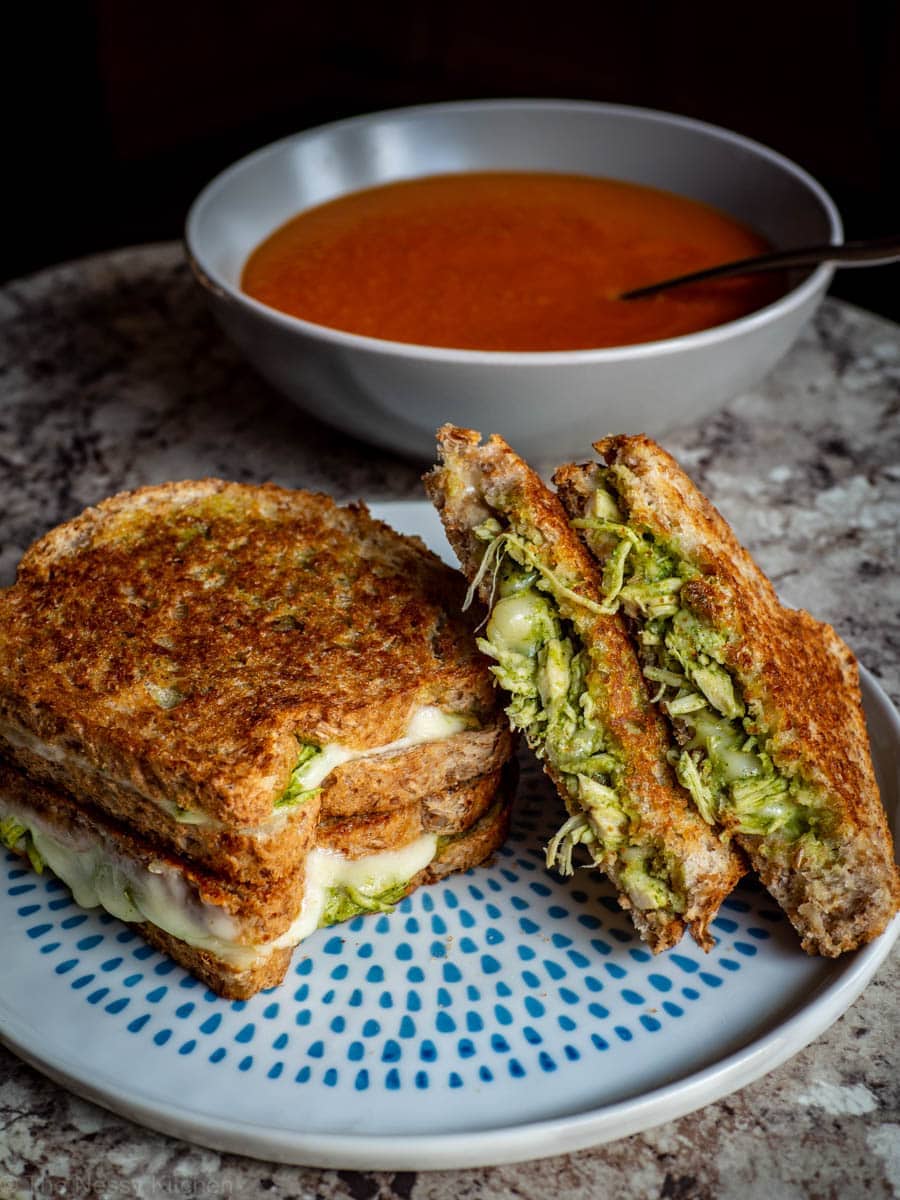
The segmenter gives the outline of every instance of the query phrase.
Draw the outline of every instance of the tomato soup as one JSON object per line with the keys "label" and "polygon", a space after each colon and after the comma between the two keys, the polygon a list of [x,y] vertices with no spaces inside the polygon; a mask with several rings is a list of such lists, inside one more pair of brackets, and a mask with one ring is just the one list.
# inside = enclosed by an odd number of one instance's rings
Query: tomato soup
{"label": "tomato soup", "polygon": [[319,324],[370,337],[431,346],[504,351],[546,351],[618,346],[678,336],[732,320],[767,304],[784,291],[782,278],[762,275],[695,286],[642,300],[620,301],[620,292],[676,275],[763,252],[771,248],[759,235],[716,209],[668,192],[620,181],[563,174],[509,172],[431,176],[351,193],[299,214],[266,239],[248,258],[242,277],[242,290],[269,306]]}

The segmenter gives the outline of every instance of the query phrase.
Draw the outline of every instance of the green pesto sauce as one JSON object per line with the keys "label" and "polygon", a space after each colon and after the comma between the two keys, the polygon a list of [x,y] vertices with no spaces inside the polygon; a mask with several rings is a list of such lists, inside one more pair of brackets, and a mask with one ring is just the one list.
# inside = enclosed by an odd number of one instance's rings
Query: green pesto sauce
{"label": "green pesto sauce", "polygon": [[36,873],[42,874],[45,866],[43,858],[37,849],[31,834],[27,828],[19,823],[14,817],[10,816],[0,821],[0,843],[9,850],[20,853],[24,852]]}
{"label": "green pesto sauce", "polygon": [[655,702],[660,702],[681,733],[682,749],[672,752],[676,773],[706,821],[745,834],[771,836],[792,844],[802,840],[807,854],[827,855],[824,812],[813,791],[804,781],[781,774],[766,751],[767,737],[747,713],[739,684],[725,664],[727,636],[702,621],[679,601],[682,584],[700,573],[678,555],[672,547],[649,533],[640,533],[624,523],[611,493],[598,491],[591,501],[591,511],[573,525],[586,531],[591,548],[608,563],[604,575],[604,603],[621,608],[636,622],[645,676],[656,686]]}
{"label": "green pesto sauce", "polygon": [[312,761],[322,754],[322,749],[317,744],[301,742],[297,761],[293,769],[286,789],[274,803],[273,807],[277,809],[300,806],[315,796],[321,791],[321,787],[308,787],[304,780],[309,766]]}
{"label": "green pesto sauce", "polygon": [[375,894],[370,894],[352,886],[346,885],[330,888],[319,923],[320,928],[347,921],[358,915],[374,912],[390,913],[405,893],[409,885],[409,880],[400,880],[393,883],[387,888]]}
{"label": "green pesto sauce", "polygon": [[570,815],[547,847],[547,863],[565,874],[573,873],[572,854],[578,844],[585,845],[596,863],[618,858],[620,884],[636,907],[683,911],[685,901],[672,887],[668,869],[644,848],[630,845],[637,825],[618,789],[623,766],[618,756],[606,743],[586,681],[590,659],[571,625],[560,616],[556,593],[575,595],[538,561],[536,551],[517,536],[505,535],[493,519],[475,532],[490,542],[484,557],[494,571],[492,606],[484,637],[478,640],[479,648],[496,663],[490,670],[509,697],[506,711],[513,726],[521,731],[536,754],[551,763],[568,792]]}

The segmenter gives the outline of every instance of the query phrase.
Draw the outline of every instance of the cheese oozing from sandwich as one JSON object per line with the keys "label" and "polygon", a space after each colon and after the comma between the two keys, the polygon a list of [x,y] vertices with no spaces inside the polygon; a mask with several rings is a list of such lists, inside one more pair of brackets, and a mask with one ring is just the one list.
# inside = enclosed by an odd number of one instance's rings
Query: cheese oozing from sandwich
{"label": "cheese oozing from sandwich", "polygon": [[404,846],[355,859],[324,849],[312,849],[307,856],[303,900],[295,919],[283,933],[268,942],[248,942],[242,935],[241,922],[219,906],[203,900],[175,864],[161,860],[144,863],[117,851],[109,842],[84,830],[64,829],[27,806],[0,797],[0,840],[11,849],[27,853],[33,865],[42,871],[45,864],[71,890],[76,903],[85,908],[100,908],[125,922],[148,922],[191,946],[205,951],[238,970],[250,968],[276,950],[295,946],[318,928],[366,911],[386,910],[402,895],[411,879],[434,859],[438,849],[437,834],[423,834]]}

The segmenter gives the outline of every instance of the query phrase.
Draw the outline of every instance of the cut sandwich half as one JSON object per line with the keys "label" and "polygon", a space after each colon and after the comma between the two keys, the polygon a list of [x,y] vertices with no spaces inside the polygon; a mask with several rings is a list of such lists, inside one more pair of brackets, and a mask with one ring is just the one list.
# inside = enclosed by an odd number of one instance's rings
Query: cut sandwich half
{"label": "cut sandwich half", "polygon": [[741,858],[714,835],[693,807],[689,794],[675,781],[667,761],[668,737],[664,723],[651,705],[644,679],[620,617],[609,615],[600,600],[600,576],[593,561],[571,529],[557,498],[500,437],[492,437],[482,446],[480,434],[446,425],[437,434],[441,463],[424,481],[467,577],[490,611],[478,646],[493,661],[492,672],[506,695],[506,711],[513,726],[522,732],[558,788],[569,815],[547,848],[547,863],[571,874],[578,845],[610,876],[643,939],[657,952],[677,943],[686,924],[700,945],[710,947],[709,923],[743,871]]}
{"label": "cut sandwich half", "polygon": [[604,610],[625,613],[655,698],[670,720],[679,748],[672,753],[677,773],[705,819],[744,849],[765,885],[787,913],[808,952],[832,956],[861,945],[881,933],[900,904],[900,879],[871,761],[854,656],[830,626],[780,604],[771,585],[723,519],[671,457],[648,437],[611,437],[594,444],[604,463],[561,467],[553,477],[569,516],[602,567]]}

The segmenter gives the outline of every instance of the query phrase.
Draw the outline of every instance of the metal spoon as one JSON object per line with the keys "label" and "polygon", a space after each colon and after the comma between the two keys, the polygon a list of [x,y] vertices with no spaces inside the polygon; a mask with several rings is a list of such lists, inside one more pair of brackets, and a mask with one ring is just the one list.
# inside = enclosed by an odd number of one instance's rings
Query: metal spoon
{"label": "metal spoon", "polygon": [[732,262],[671,278],[622,293],[619,298],[629,300],[651,296],[661,291],[709,280],[753,273],[816,265],[829,261],[836,266],[860,266],[885,264],[900,260],[900,233],[880,238],[805,247],[792,250],[777,251]]}

